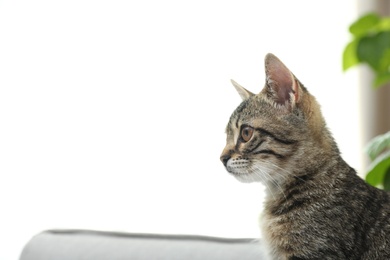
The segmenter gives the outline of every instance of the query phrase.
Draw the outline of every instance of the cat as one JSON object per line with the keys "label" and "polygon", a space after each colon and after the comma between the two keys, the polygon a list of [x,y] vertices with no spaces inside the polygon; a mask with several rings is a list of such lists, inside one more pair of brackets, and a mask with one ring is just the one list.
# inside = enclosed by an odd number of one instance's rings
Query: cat
{"label": "cat", "polygon": [[260,94],[254,94],[233,81],[234,86],[243,100],[231,116],[226,129],[227,143],[220,158],[227,171],[242,182],[262,182],[266,187],[267,192],[264,204],[264,209],[260,222],[263,242],[266,246],[269,257],[276,260],[293,259],[390,259],[390,195],[386,192],[366,184],[341,157],[338,147],[327,127],[316,100],[288,68],[274,54],[266,54],[265,61],[266,83]]}

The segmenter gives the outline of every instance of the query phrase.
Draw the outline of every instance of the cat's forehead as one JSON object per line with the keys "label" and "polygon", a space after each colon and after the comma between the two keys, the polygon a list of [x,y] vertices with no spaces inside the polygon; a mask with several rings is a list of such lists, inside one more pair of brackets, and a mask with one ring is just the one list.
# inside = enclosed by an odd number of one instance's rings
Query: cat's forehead
{"label": "cat's forehead", "polygon": [[236,128],[238,128],[243,124],[248,124],[252,125],[255,124],[260,124],[262,120],[266,118],[271,113],[272,106],[265,102],[263,98],[259,96],[254,96],[247,99],[242,102],[231,115],[227,129],[227,132]]}

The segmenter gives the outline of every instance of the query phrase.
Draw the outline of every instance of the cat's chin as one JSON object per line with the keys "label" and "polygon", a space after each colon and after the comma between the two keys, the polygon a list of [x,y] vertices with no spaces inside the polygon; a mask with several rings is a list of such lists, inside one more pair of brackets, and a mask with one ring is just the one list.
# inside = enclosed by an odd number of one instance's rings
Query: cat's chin
{"label": "cat's chin", "polygon": [[263,161],[261,165],[251,165],[248,159],[237,158],[239,159],[230,160],[228,161],[225,169],[239,181],[243,183],[263,183],[272,179],[269,175],[271,173],[269,167],[266,167],[266,165]]}
{"label": "cat's chin", "polygon": [[238,174],[232,173],[233,176],[239,181],[243,183],[256,183],[261,182],[262,184],[262,180],[261,179],[257,179],[253,174],[248,173],[242,174]]}

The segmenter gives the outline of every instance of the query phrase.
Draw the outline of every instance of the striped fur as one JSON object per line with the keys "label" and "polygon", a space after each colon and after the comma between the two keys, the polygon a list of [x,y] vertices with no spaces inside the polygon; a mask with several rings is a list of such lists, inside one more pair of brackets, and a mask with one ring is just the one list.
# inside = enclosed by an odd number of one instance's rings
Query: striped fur
{"label": "striped fur", "polygon": [[[263,235],[271,259],[390,259],[390,198],[388,193],[367,185],[342,158],[335,142],[327,128],[316,100],[288,69],[285,65],[272,54],[268,54],[265,60],[267,80],[264,89],[256,96],[236,83],[234,85],[244,100],[233,113],[226,128],[227,144],[221,156],[221,160],[229,173],[242,182],[261,182],[268,188],[263,215],[260,222]],[[251,134],[249,141],[243,140]]]}

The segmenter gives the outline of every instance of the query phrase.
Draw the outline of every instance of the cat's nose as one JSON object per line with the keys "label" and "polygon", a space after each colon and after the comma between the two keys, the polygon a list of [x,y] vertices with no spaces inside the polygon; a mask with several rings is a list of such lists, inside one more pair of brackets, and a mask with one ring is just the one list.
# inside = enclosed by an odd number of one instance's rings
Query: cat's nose
{"label": "cat's nose", "polygon": [[224,165],[226,167],[229,160],[231,158],[231,154],[229,153],[225,154],[222,154],[220,158],[220,159]]}
{"label": "cat's nose", "polygon": [[234,150],[232,146],[227,145],[224,149],[220,157],[221,162],[223,163],[225,167],[226,167],[229,160],[232,156],[234,154]]}

